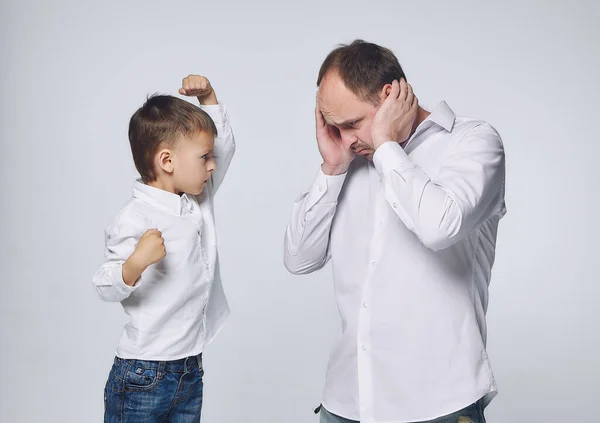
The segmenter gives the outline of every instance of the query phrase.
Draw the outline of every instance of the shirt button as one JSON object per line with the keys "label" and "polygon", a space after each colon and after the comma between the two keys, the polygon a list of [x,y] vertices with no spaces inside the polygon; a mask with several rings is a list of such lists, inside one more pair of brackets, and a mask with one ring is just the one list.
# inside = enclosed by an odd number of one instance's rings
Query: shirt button
{"label": "shirt button", "polygon": [[367,346],[366,345],[362,345],[362,349],[363,351],[367,351]]}
{"label": "shirt button", "polygon": [[323,192],[323,187],[322,186],[318,186],[318,190],[319,192]]}
{"label": "shirt button", "polygon": [[383,226],[383,221],[380,221],[379,224],[381,226]]}
{"label": "shirt button", "polygon": [[365,308],[365,310],[368,306],[368,303],[366,302],[364,303],[363,304],[363,308]]}
{"label": "shirt button", "polygon": [[395,201],[393,204],[393,208],[396,209],[397,208],[397,204]]}
{"label": "shirt button", "polygon": [[373,262],[372,260],[371,265],[373,268],[376,264],[376,262],[374,261]]}

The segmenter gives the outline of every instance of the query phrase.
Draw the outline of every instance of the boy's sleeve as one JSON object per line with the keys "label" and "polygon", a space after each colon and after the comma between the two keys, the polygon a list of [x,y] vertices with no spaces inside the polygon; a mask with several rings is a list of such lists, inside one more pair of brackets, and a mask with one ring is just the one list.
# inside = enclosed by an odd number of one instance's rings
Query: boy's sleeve
{"label": "boy's sleeve", "polygon": [[140,238],[144,231],[140,224],[136,225],[126,221],[119,221],[111,224],[105,231],[105,259],[103,264],[98,268],[93,277],[93,283],[100,297],[103,301],[114,302],[119,302],[129,297],[142,283],[143,275],[137,280],[133,286],[129,286],[124,282],[122,274],[122,265],[134,251]]}
{"label": "boy's sleeve", "polygon": [[227,109],[225,104],[220,103],[216,105],[201,105],[200,108],[208,114],[213,120],[217,129],[217,134],[214,147],[213,156],[216,164],[216,168],[212,174],[211,181],[213,190],[213,194],[217,192],[228,170],[236,148],[234,135],[228,118]]}

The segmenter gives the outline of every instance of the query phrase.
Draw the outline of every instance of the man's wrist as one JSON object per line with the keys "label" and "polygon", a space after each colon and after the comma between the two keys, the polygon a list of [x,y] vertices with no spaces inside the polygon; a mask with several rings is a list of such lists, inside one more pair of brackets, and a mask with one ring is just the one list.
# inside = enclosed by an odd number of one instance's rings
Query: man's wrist
{"label": "man's wrist", "polygon": [[377,137],[373,137],[373,146],[375,150],[376,150],[384,144],[389,141],[394,141],[392,137],[380,136],[375,136]]}
{"label": "man's wrist", "polygon": [[344,165],[332,166],[326,163],[321,164],[321,169],[325,175],[332,176],[340,175],[346,173],[348,169],[349,165]]}

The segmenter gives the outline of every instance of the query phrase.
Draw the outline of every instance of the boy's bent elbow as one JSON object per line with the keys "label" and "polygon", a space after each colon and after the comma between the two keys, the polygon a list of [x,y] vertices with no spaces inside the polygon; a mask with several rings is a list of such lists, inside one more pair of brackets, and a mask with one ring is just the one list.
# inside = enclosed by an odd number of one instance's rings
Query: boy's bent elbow
{"label": "boy's bent elbow", "polygon": [[121,302],[129,296],[131,292],[131,288],[126,286],[123,282],[121,284],[117,283],[113,280],[111,269],[109,268],[100,267],[93,277],[92,282],[100,299],[106,302]]}

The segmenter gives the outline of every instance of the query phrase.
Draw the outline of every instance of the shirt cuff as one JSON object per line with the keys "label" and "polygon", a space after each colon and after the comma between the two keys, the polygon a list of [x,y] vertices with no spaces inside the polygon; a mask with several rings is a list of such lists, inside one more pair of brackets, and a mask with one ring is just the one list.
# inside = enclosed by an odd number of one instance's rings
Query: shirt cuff
{"label": "shirt cuff", "polygon": [[327,204],[336,204],[347,174],[347,172],[339,175],[325,175],[321,168],[320,168],[316,178],[309,192],[308,203],[307,205],[309,209],[318,203]]}
{"label": "shirt cuff", "polygon": [[409,159],[406,153],[399,143],[392,141],[388,141],[381,145],[376,151],[373,157],[373,162],[379,174],[383,175],[387,173],[391,170],[395,170],[401,172],[415,167],[414,163]]}
{"label": "shirt cuff", "polygon": [[221,103],[214,105],[200,105],[199,107],[208,114],[215,123],[220,123],[225,121],[228,119],[227,110],[226,104]]}

